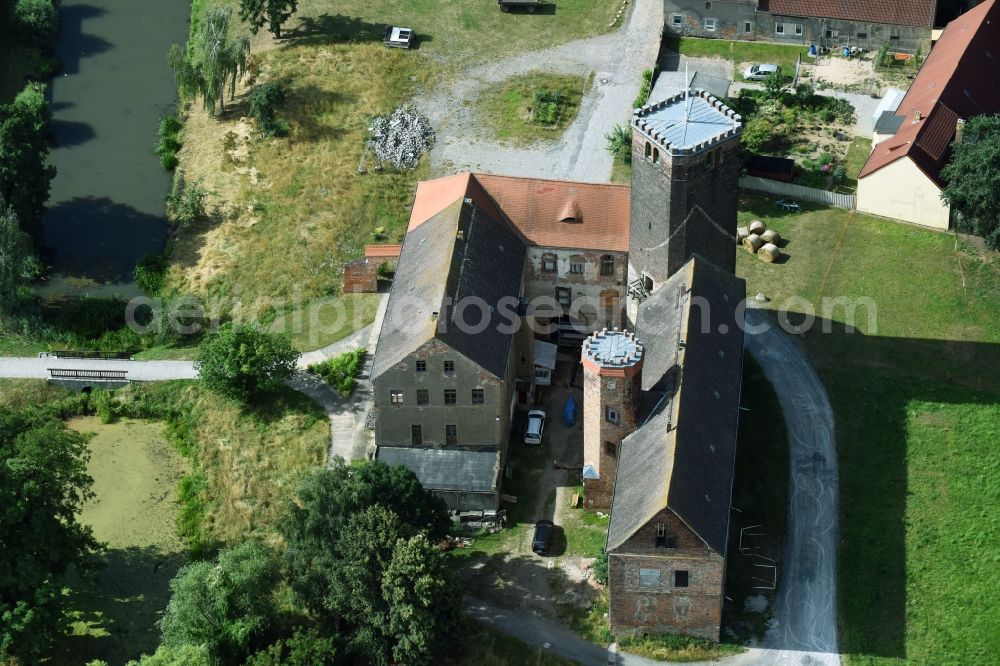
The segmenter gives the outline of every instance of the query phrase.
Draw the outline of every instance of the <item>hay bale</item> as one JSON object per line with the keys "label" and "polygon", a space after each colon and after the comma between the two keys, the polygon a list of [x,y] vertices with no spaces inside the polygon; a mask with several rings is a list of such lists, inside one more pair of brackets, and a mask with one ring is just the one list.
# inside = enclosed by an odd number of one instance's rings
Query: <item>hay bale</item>
{"label": "hay bale", "polygon": [[779,233],[773,230],[766,230],[761,234],[762,240],[766,243],[775,244],[775,245],[779,244],[781,239]]}
{"label": "hay bale", "polygon": [[775,244],[767,243],[762,246],[757,253],[761,260],[770,263],[775,262],[781,255],[779,248]]}
{"label": "hay bale", "polygon": [[749,226],[750,234],[761,234],[765,231],[766,227],[764,223],[760,220],[753,220]]}
{"label": "hay bale", "polygon": [[743,240],[743,246],[749,253],[754,254],[759,250],[762,244],[761,236],[757,234],[750,234],[747,238]]}
{"label": "hay bale", "polygon": [[749,233],[747,226],[737,227],[736,234],[736,240],[737,244],[742,244],[744,239],[748,237]]}

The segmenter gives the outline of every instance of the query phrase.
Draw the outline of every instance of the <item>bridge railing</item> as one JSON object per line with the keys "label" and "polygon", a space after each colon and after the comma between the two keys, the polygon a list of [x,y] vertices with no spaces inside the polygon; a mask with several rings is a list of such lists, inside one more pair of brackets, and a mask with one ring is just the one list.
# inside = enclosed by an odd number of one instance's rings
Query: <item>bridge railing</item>
{"label": "bridge railing", "polygon": [[52,379],[70,379],[93,380],[127,381],[127,371],[123,370],[80,369],[50,368],[48,370]]}

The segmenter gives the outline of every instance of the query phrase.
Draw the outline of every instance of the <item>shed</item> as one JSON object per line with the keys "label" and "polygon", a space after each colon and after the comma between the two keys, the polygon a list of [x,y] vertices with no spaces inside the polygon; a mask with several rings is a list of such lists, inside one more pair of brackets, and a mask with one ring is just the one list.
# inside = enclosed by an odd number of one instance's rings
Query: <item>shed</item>
{"label": "shed", "polygon": [[551,385],[552,375],[556,365],[556,357],[558,348],[556,344],[536,339],[534,342],[534,356],[535,384],[541,386],[546,386]]}
{"label": "shed", "polygon": [[763,178],[785,182],[791,182],[793,178],[794,160],[790,159],[766,156],[753,156],[746,160],[745,165],[747,169],[748,175]]}

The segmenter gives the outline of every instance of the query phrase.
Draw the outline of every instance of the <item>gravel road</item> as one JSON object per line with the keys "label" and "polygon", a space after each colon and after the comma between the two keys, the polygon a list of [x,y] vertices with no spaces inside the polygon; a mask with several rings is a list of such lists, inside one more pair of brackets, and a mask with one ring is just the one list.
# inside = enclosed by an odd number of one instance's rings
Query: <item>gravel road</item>
{"label": "gravel road", "polygon": [[[604,135],[615,125],[628,123],[632,112],[632,103],[640,88],[643,69],[652,67],[656,59],[663,18],[663,3],[659,0],[636,0],[622,29],[612,33],[575,41],[545,50],[521,54],[471,68],[458,77],[457,81],[416,99],[417,106],[429,117],[439,138],[430,155],[434,170],[443,174],[468,170],[520,176],[602,182],[609,180],[612,161],[605,148]],[[593,88],[583,97],[578,116],[559,140],[521,148],[497,142],[484,129],[475,109],[475,101],[481,92],[509,78],[533,70],[564,74],[595,75]]]}

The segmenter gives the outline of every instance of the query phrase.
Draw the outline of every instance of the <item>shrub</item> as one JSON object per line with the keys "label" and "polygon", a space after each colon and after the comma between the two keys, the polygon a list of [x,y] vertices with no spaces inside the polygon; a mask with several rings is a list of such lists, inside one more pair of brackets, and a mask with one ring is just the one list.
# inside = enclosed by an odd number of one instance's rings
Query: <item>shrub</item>
{"label": "shrub", "polygon": [[356,378],[360,371],[362,363],[367,352],[364,348],[352,351],[346,352],[330,359],[308,366],[307,371],[320,377],[327,383],[334,387],[343,398],[348,398],[355,387]]}
{"label": "shrub", "polygon": [[157,143],[153,151],[160,157],[161,165],[168,170],[173,170],[177,165],[179,161],[176,154],[181,149],[180,133],[182,126],[181,122],[175,115],[168,115],[161,118],[157,133]]}
{"label": "shrub", "polygon": [[564,102],[562,94],[557,91],[543,90],[535,91],[533,100],[532,113],[532,121],[538,123],[548,125],[555,125],[559,120]]}
{"label": "shrub", "polygon": [[600,556],[596,560],[591,566],[594,573],[596,582],[602,585],[607,585],[608,581],[608,555],[605,549],[602,548]]}
{"label": "shrub", "polygon": [[256,121],[258,129],[262,135],[266,137],[284,133],[285,126],[275,120],[275,112],[282,107],[286,99],[286,92],[284,86],[278,82],[273,81],[254,86],[251,91],[249,115]]}
{"label": "shrub", "polygon": [[616,125],[610,132],[605,135],[606,143],[606,148],[616,160],[619,160],[625,164],[630,164],[632,155],[632,130],[630,126]]}
{"label": "shrub", "polygon": [[51,323],[61,332],[67,334],[78,344],[99,339],[108,332],[124,328],[126,301],[118,297],[102,297],[88,296],[65,302],[62,306],[48,315]]}
{"label": "shrub", "polygon": [[164,256],[157,254],[148,254],[139,259],[134,270],[134,276],[138,286],[148,294],[155,295],[162,289],[165,281],[167,266],[167,262]]}
{"label": "shrub", "polygon": [[52,0],[17,0],[13,9],[13,17],[16,28],[22,32],[24,38],[33,43],[41,45],[48,45],[53,41],[58,30],[59,22],[58,12]]}
{"label": "shrub", "polygon": [[833,171],[832,175],[834,183],[839,185],[845,180],[846,176],[846,172],[843,166],[837,166]]}
{"label": "shrub", "polygon": [[182,187],[181,191],[172,193],[167,198],[167,212],[173,222],[182,229],[191,227],[200,219],[208,215],[207,204],[211,193],[197,182]]}
{"label": "shrub", "polygon": [[759,152],[774,137],[775,129],[772,123],[764,117],[758,116],[752,118],[746,122],[741,139],[742,146],[747,150],[751,152]]}
{"label": "shrub", "polygon": [[792,108],[787,108],[782,111],[782,121],[786,124],[791,126],[795,124],[798,115],[796,110]]}
{"label": "shrub", "polygon": [[655,73],[650,69],[645,69],[642,74],[643,78],[639,93],[633,102],[633,108],[641,108],[647,103],[651,90],[653,74]]}
{"label": "shrub", "polygon": [[197,470],[182,477],[178,483],[177,494],[180,507],[177,519],[178,534],[188,543],[189,554],[192,559],[200,559],[206,556],[210,550],[210,543],[203,531],[203,523],[206,510],[205,496],[207,485],[204,477],[201,472]]}
{"label": "shrub", "polygon": [[291,638],[279,640],[267,648],[253,655],[245,662],[245,666],[332,666],[338,662],[338,638],[325,636],[313,628],[304,630],[297,628]]}

